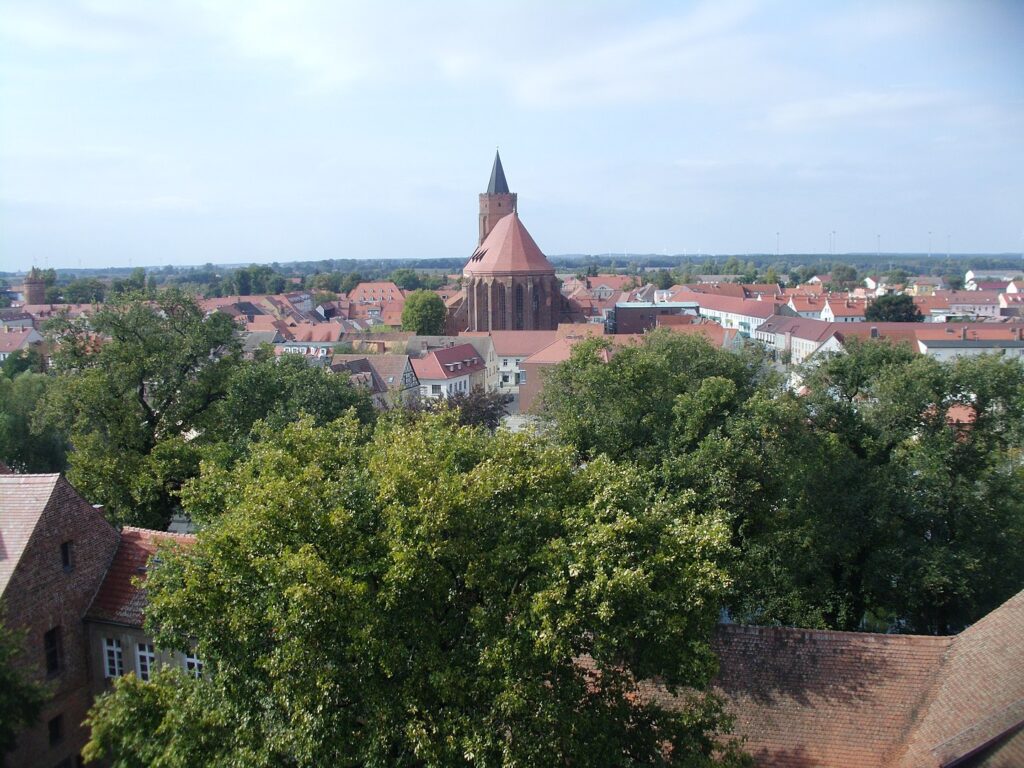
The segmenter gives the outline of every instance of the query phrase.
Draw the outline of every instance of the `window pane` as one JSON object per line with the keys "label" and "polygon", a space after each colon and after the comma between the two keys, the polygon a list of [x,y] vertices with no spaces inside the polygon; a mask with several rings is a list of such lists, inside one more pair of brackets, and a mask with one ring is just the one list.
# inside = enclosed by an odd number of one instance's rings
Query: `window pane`
{"label": "window pane", "polygon": [[155,663],[155,653],[153,644],[139,643],[137,649],[138,672],[141,680],[149,680]]}
{"label": "window pane", "polygon": [[105,669],[105,677],[110,678],[119,677],[124,674],[122,648],[120,639],[116,638],[104,638],[104,645]]}

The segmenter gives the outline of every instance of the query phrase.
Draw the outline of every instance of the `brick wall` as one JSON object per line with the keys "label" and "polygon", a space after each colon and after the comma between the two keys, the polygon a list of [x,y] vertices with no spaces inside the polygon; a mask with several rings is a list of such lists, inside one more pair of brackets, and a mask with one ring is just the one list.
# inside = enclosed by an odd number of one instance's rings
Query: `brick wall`
{"label": "brick wall", "polygon": [[[36,725],[19,736],[17,746],[7,757],[8,765],[54,767],[70,757],[72,766],[87,737],[87,731],[81,724],[92,701],[86,636],[83,617],[110,564],[117,546],[118,534],[105,520],[100,512],[79,496],[72,486],[62,477],[57,483],[4,594],[6,624],[27,633],[23,640],[24,651],[15,665],[49,685],[53,694]],[[47,676],[43,635],[53,627],[60,627],[61,669],[57,674]],[[58,715],[63,715],[63,737],[59,744],[50,746],[48,722]],[[62,565],[61,544],[72,541],[72,567],[67,571]]]}

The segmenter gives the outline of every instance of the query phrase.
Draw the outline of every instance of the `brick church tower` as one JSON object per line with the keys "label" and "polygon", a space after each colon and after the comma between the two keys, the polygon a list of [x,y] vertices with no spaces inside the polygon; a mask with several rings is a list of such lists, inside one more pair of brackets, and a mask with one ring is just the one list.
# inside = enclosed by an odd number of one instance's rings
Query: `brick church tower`
{"label": "brick church tower", "polygon": [[539,248],[520,220],[517,211],[517,195],[509,192],[500,158],[496,155],[487,192],[480,195],[480,242],[463,270],[465,297],[463,306],[466,329],[470,331],[519,330],[557,330],[562,309],[561,284],[556,276],[554,267]]}
{"label": "brick church tower", "polygon": [[479,230],[478,245],[482,244],[499,220],[510,213],[517,212],[517,194],[510,193],[501,162],[499,154],[497,150],[487,190],[479,195]]}

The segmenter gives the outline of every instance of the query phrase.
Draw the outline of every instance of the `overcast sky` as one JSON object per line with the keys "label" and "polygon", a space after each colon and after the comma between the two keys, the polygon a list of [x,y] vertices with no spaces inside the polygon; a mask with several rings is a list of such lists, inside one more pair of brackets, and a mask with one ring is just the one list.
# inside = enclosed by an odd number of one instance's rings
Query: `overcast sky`
{"label": "overcast sky", "polygon": [[0,0],[0,271],[28,268],[354,258],[467,257],[476,243],[477,196],[486,185],[496,144],[525,223],[545,253],[775,252],[777,231],[782,252],[828,251],[832,231],[839,251],[891,251],[927,251],[961,251],[1022,251],[1024,241],[1024,2],[771,2],[719,0],[704,3],[574,2],[371,2],[228,0]]}

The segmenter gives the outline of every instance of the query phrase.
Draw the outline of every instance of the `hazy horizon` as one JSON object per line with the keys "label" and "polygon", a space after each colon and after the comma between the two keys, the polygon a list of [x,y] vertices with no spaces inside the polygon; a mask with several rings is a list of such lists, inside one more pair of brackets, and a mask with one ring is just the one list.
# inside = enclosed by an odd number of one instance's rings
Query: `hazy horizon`
{"label": "hazy horizon", "polygon": [[113,0],[0,0],[0,271],[19,271],[34,264],[72,270],[118,266],[237,264],[346,259],[460,258],[476,245],[477,196],[485,187],[497,144],[523,220],[545,253],[718,254],[909,253],[1018,254],[1024,249],[1024,48],[1024,4],[1010,1],[902,2],[770,4],[756,0],[693,3],[427,4],[175,0],[155,5]]}

